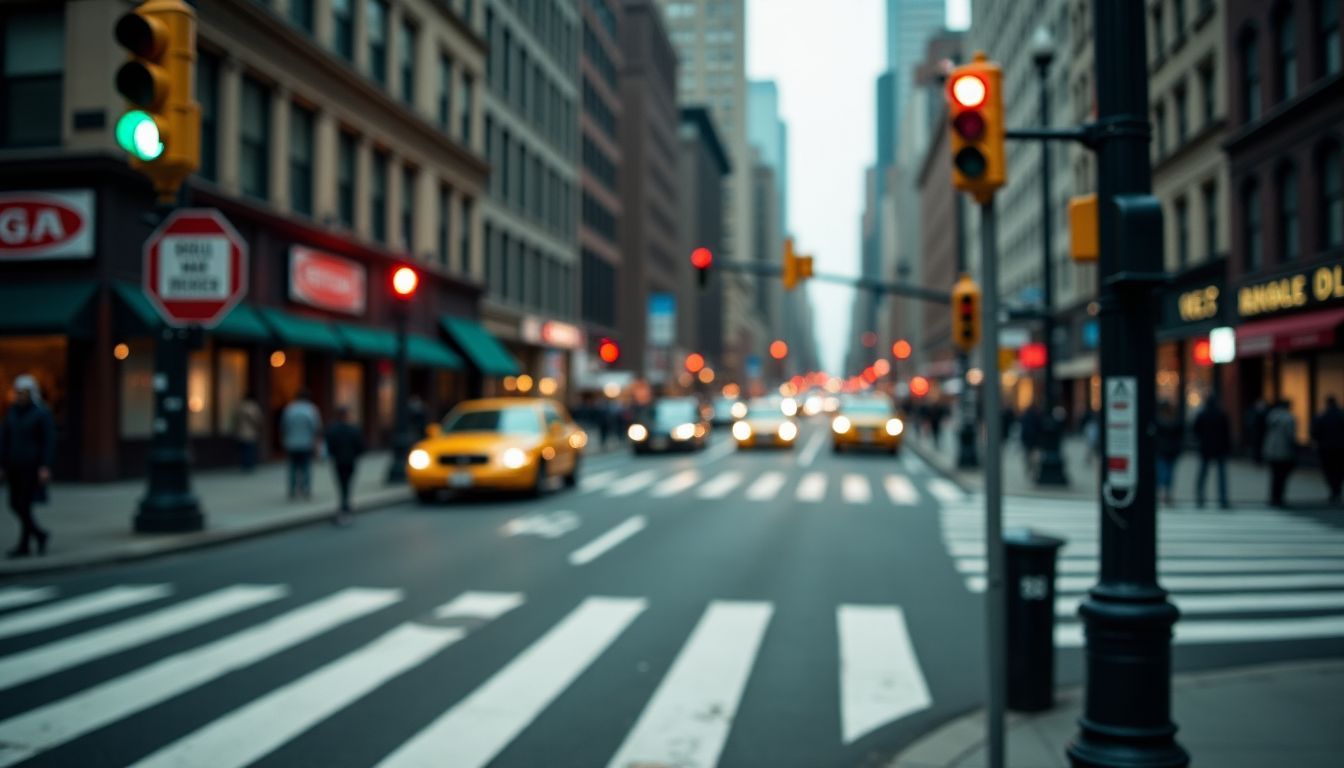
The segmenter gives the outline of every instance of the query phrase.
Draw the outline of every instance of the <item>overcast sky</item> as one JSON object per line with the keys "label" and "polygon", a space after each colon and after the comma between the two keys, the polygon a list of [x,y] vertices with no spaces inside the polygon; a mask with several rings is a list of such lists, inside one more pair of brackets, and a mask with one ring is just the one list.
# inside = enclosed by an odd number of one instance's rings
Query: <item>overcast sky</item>
{"label": "overcast sky", "polygon": [[[800,253],[815,255],[815,270],[858,275],[860,226],[863,204],[863,172],[874,161],[874,83],[885,64],[884,0],[748,0],[748,78],[754,80],[774,79],[779,87],[782,117],[789,127],[789,219]],[[808,286],[815,313],[823,366],[838,374],[848,342],[853,289],[815,282]],[[965,28],[969,19],[969,0],[948,0],[948,23],[955,28]]]}

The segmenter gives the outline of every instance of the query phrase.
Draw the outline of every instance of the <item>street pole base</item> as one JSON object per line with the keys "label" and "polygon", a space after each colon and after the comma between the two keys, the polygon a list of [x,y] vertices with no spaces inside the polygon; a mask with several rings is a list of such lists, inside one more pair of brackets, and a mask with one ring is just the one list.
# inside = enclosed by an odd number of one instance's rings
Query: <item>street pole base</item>
{"label": "street pole base", "polygon": [[960,469],[974,469],[980,467],[977,453],[976,436],[977,431],[974,426],[969,424],[963,426],[959,431],[957,466]]}
{"label": "street pole base", "polygon": [[1040,458],[1035,481],[1037,485],[1060,486],[1068,486],[1068,481],[1062,454],[1057,448],[1048,449],[1043,450]]}
{"label": "street pole base", "polygon": [[1174,739],[1175,726],[1170,728],[1170,732],[1162,735],[1142,734],[1123,735],[1100,726],[1080,717],[1079,724],[1082,732],[1068,746],[1066,753],[1072,768],[1184,768],[1189,765],[1190,756]]}
{"label": "street pole base", "polygon": [[133,522],[135,533],[174,533],[200,531],[205,527],[203,512],[195,495],[188,492],[179,494],[159,494],[148,496],[142,500]]}

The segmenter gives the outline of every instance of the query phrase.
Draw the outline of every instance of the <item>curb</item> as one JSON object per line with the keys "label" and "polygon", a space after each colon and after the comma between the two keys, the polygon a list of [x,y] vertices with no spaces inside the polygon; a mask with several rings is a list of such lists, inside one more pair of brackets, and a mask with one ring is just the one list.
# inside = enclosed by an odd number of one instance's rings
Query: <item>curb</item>
{"label": "curb", "polygon": [[958,486],[965,494],[970,495],[977,493],[982,489],[977,485],[969,482],[957,472],[948,459],[939,452],[924,445],[923,440],[908,440],[906,444],[912,450],[928,465],[944,478]]}

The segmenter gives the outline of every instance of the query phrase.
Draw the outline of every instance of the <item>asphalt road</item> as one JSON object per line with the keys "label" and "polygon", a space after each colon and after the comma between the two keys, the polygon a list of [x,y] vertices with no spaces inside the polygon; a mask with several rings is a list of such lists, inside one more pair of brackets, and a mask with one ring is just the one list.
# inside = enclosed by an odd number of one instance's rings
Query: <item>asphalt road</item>
{"label": "asphalt road", "polygon": [[[720,437],[704,453],[639,457],[608,455],[589,459],[579,488],[535,498],[475,498],[424,507],[410,504],[359,518],[351,529],[315,527],[159,560],[0,585],[0,765],[417,766],[880,766],[923,731],[980,704],[983,690],[982,555],[977,499],[965,497],[913,456],[831,455],[822,423],[807,424],[795,451],[738,453]],[[1164,572],[1186,613],[1175,654],[1178,670],[1344,654],[1344,532],[1334,520],[1246,510],[1230,514],[1164,514]],[[1072,504],[1009,500],[1007,521],[1062,533],[1072,542],[1061,558],[1058,678],[1063,685],[1080,681],[1081,663],[1072,606],[1095,573],[1091,511]]]}

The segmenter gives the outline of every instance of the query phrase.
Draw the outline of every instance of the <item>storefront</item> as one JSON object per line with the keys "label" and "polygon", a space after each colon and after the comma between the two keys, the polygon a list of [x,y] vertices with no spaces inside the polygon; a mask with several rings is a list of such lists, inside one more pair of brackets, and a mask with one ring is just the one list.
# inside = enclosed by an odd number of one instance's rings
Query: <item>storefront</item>
{"label": "storefront", "polygon": [[1226,258],[1217,258],[1201,264],[1176,276],[1162,293],[1157,338],[1156,384],[1158,402],[1170,402],[1184,421],[1191,421],[1209,394],[1221,394],[1221,383],[1209,353],[1208,334],[1214,328],[1231,324],[1230,303],[1226,287]]}

